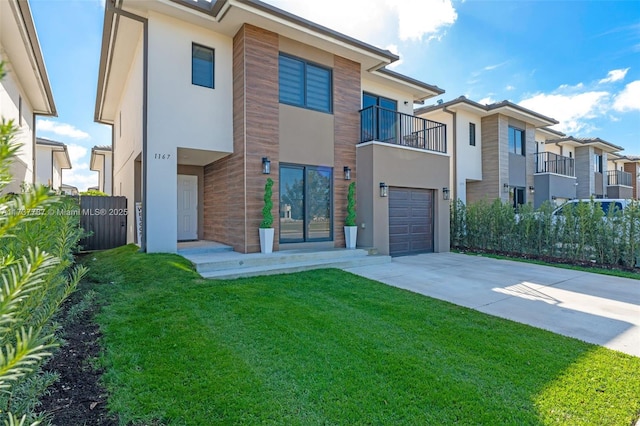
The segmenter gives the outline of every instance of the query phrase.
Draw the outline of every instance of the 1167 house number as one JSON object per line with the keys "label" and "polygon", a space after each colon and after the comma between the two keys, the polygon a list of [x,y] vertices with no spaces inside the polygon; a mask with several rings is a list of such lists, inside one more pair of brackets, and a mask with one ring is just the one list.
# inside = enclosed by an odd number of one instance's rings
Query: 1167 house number
{"label": "1167 house number", "polygon": [[170,158],[171,154],[167,154],[155,153],[154,155],[154,159],[167,160]]}

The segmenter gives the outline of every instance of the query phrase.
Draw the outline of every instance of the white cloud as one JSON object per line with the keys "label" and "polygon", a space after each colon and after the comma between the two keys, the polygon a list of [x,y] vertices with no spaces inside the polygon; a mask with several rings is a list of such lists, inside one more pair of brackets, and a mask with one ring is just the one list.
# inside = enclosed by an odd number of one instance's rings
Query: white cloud
{"label": "white cloud", "polygon": [[496,102],[491,96],[486,96],[488,97],[483,98],[478,101],[479,104],[486,105],[492,104]]}
{"label": "white cloud", "polygon": [[450,0],[388,0],[387,3],[396,9],[398,16],[398,35],[400,39],[404,41],[409,40],[422,41],[424,36],[428,36],[428,39],[439,38],[439,33],[452,24],[457,20],[457,13]]}
{"label": "white cloud", "polygon": [[39,131],[51,133],[61,136],[82,140],[83,139],[89,139],[90,135],[84,131],[80,130],[69,124],[56,122],[56,121],[44,119],[38,119],[37,122],[37,130]]}
{"label": "white cloud", "polygon": [[97,186],[98,182],[98,176],[97,172],[86,170],[76,170],[76,166],[72,164],[73,168],[70,170],[63,170],[62,181],[65,184],[77,187],[79,191],[86,191],[88,187]]}
{"label": "white cloud", "polygon": [[635,110],[640,110],[640,80],[636,80],[626,85],[624,89],[615,97],[615,100],[613,105],[613,109],[620,112],[623,112]]}
{"label": "white cloud", "polygon": [[630,68],[627,68],[623,69],[618,69],[609,71],[606,78],[599,80],[599,84],[614,82],[624,79],[626,75]]}
{"label": "white cloud", "polygon": [[504,62],[496,64],[489,65],[484,67],[483,70],[486,71],[490,71],[501,67],[508,63],[510,61],[504,61]]}
{"label": "white cloud", "polygon": [[550,117],[554,118],[561,122],[553,128],[566,133],[570,133],[585,132],[593,129],[594,125],[588,121],[605,114],[609,107],[610,93],[603,91],[598,91],[576,92],[573,89],[566,93],[562,93],[566,88],[574,89],[582,87],[581,85],[570,87],[563,84],[558,92],[549,94],[539,93],[527,99],[522,100],[519,105]]}
{"label": "white cloud", "polygon": [[307,19],[371,44],[382,46],[402,41],[422,41],[425,37],[429,40],[440,37],[445,29],[456,21],[457,14],[451,0],[327,0],[320,2],[293,0],[267,0],[270,4]]}
{"label": "white cloud", "polygon": [[75,144],[67,144],[67,147],[72,165],[75,169],[77,163],[87,155],[88,148]]}
{"label": "white cloud", "polygon": [[505,90],[510,91],[514,90],[515,88],[515,87],[511,85],[507,85],[505,88]]}

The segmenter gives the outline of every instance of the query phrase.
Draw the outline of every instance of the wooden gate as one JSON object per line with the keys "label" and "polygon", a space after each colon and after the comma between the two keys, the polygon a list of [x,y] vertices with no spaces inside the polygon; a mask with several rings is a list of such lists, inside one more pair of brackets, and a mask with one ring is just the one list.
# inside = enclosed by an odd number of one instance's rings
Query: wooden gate
{"label": "wooden gate", "polygon": [[127,199],[123,196],[80,196],[81,219],[80,224],[84,230],[91,233],[91,235],[81,240],[80,244],[83,250],[89,251],[94,250],[103,250],[118,247],[126,244],[128,212],[127,205]]}

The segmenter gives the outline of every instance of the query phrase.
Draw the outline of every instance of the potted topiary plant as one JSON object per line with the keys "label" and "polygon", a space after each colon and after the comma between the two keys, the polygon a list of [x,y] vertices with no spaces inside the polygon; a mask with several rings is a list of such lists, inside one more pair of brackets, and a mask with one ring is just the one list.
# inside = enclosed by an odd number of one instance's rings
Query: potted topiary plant
{"label": "potted topiary plant", "polygon": [[273,220],[273,216],[271,212],[273,206],[272,197],[272,187],[274,183],[271,178],[267,178],[265,186],[264,202],[264,206],[262,210],[262,220],[259,229],[260,245],[262,253],[272,253],[273,248],[274,230],[272,226]]}
{"label": "potted topiary plant", "polygon": [[347,212],[345,220],[345,224],[344,229],[345,235],[346,249],[355,249],[357,237],[356,215],[355,204],[356,206],[355,197],[355,188],[356,184],[355,182],[351,182],[348,189],[347,200]]}

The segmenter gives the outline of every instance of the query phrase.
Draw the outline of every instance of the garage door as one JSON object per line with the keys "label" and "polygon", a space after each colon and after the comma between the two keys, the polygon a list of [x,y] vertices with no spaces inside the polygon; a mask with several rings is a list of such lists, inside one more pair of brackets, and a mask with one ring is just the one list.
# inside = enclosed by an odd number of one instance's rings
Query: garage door
{"label": "garage door", "polygon": [[428,252],[433,252],[434,247],[433,234],[433,190],[402,188],[389,188],[389,245],[390,255],[395,256],[405,255]]}

